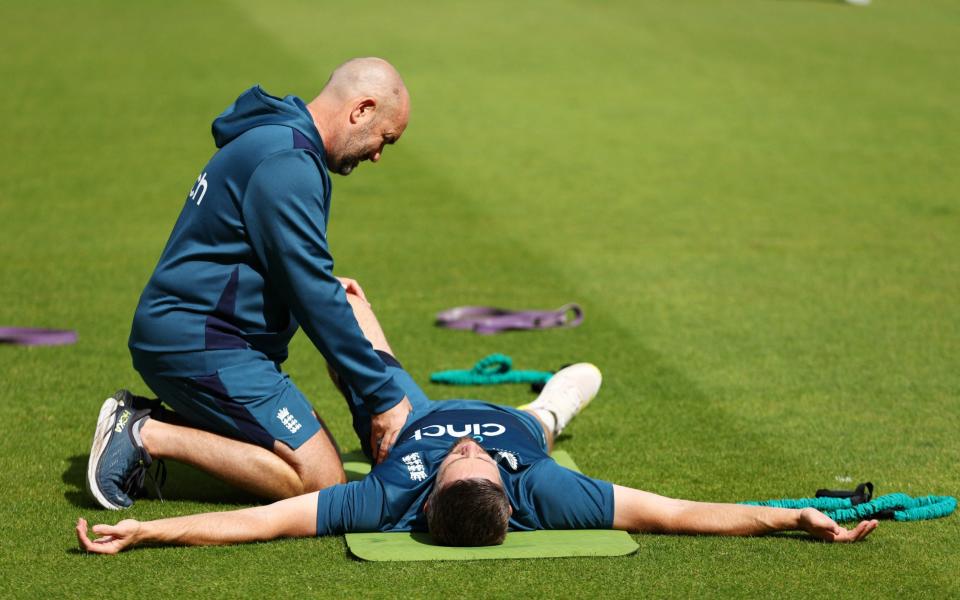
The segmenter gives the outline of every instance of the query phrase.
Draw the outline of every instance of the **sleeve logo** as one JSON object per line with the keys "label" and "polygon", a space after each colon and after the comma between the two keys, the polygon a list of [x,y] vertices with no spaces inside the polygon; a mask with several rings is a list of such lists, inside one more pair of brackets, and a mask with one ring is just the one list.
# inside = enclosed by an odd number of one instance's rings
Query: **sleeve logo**
{"label": "sleeve logo", "polygon": [[415,452],[403,456],[401,460],[407,468],[409,473],[410,479],[417,482],[424,481],[427,477],[427,476],[420,452]]}

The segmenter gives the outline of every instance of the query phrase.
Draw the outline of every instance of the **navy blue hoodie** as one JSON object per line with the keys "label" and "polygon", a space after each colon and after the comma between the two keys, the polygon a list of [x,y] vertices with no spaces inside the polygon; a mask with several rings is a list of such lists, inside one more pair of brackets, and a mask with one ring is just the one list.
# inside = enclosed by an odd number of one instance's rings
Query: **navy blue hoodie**
{"label": "navy blue hoodie", "polygon": [[287,346],[299,325],[344,381],[360,394],[371,412],[384,412],[405,396],[359,328],[340,283],[333,277],[333,262],[326,239],[331,189],[322,140],[304,103],[296,97],[275,98],[256,86],[246,91],[212,123],[213,134],[218,150],[200,173],[189,194],[157,266],[140,299],[128,344],[137,370],[172,376],[208,375],[225,366],[265,358],[280,364],[287,356]]}

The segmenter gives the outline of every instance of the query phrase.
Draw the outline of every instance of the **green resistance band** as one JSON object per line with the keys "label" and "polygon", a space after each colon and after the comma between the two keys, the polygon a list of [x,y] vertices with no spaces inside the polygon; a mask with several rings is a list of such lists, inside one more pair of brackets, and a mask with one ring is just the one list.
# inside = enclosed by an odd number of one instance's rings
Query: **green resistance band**
{"label": "green resistance band", "polygon": [[865,501],[859,502],[864,497],[824,497],[741,502],[741,504],[797,509],[811,507],[819,510],[837,522],[847,522],[868,519],[892,519],[898,521],[915,521],[946,517],[953,513],[957,506],[957,499],[951,496],[931,496],[912,497],[903,493],[892,493],[871,499],[867,496]]}
{"label": "green resistance band", "polygon": [[453,385],[486,385],[516,383],[543,384],[554,374],[547,371],[512,370],[512,359],[506,355],[497,353],[489,355],[478,361],[471,370],[454,370],[433,372],[430,377],[430,382]]}

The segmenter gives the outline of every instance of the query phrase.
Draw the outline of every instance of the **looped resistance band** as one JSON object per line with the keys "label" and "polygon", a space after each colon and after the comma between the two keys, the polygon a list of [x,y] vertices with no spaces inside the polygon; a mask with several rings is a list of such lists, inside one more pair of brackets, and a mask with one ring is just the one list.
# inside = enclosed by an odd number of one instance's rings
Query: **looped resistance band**
{"label": "looped resistance band", "polygon": [[451,370],[434,372],[430,377],[430,382],[454,385],[486,385],[512,383],[545,383],[553,374],[552,372],[536,371],[512,370],[512,358],[503,354],[491,354],[477,362],[471,370]]}
{"label": "looped resistance band", "polygon": [[77,340],[77,332],[70,330],[64,330],[29,328],[0,327],[0,344],[22,345],[27,346],[61,345],[74,344]]}
{"label": "looped resistance band", "polygon": [[469,330],[486,335],[512,330],[529,330],[559,327],[575,327],[583,321],[583,310],[577,303],[569,303],[555,310],[532,310],[520,311],[484,306],[464,306],[452,308],[438,313],[436,317],[436,324],[442,327]]}
{"label": "looped resistance band", "polygon": [[870,499],[870,494],[862,494],[865,485],[872,494],[873,484],[868,483],[859,485],[856,493],[851,493],[846,497],[823,495],[815,498],[781,499],[742,502],[741,504],[797,509],[811,507],[819,510],[837,522],[847,522],[874,518],[879,519],[892,519],[898,521],[915,521],[946,517],[953,513],[957,506],[957,499],[951,496],[931,496],[914,497],[901,493],[893,493]]}

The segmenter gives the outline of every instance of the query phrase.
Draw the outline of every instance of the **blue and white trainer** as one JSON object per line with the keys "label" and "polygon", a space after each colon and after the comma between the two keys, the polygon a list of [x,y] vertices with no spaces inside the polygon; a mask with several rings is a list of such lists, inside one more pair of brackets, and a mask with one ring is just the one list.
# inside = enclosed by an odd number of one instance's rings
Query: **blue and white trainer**
{"label": "blue and white trainer", "polygon": [[107,509],[116,510],[131,507],[134,498],[142,490],[147,470],[153,461],[143,445],[140,436],[140,430],[150,417],[151,411],[150,401],[135,396],[125,389],[120,391],[105,400],[101,407],[89,457],[86,483],[89,493],[98,504]]}

